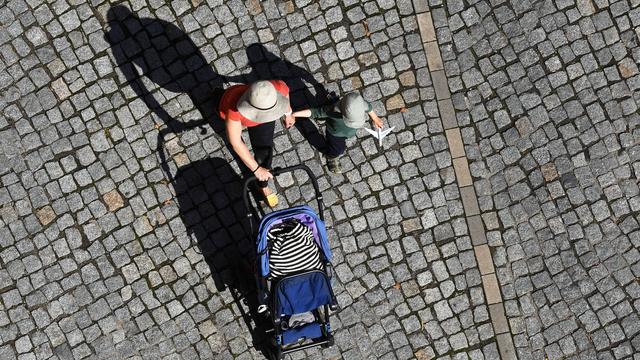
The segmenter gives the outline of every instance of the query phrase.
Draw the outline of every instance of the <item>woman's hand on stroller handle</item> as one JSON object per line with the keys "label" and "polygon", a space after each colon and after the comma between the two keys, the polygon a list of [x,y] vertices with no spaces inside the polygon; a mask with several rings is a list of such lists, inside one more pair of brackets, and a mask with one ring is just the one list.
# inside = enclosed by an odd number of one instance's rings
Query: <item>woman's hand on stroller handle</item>
{"label": "woman's hand on stroller handle", "polygon": [[273,178],[273,174],[267,169],[260,166],[254,173],[255,177],[260,181],[266,181]]}

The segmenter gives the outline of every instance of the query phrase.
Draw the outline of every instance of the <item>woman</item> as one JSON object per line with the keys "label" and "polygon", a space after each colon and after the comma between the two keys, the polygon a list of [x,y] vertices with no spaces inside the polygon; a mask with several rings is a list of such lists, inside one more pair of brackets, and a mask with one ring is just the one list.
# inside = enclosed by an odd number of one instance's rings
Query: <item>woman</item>
{"label": "woman", "polygon": [[[275,121],[285,115],[285,123],[288,128],[294,121],[289,100],[289,88],[282,80],[269,80],[267,81],[258,81],[250,85],[235,85],[227,89],[221,99],[219,109],[220,115],[225,121],[227,136],[232,148],[244,164],[256,177],[259,181],[259,188],[268,206],[275,207],[278,202],[277,195],[268,188],[268,180],[274,177],[270,172],[273,154],[273,142],[275,126]],[[241,137],[243,127],[247,128],[254,155],[253,156]]]}

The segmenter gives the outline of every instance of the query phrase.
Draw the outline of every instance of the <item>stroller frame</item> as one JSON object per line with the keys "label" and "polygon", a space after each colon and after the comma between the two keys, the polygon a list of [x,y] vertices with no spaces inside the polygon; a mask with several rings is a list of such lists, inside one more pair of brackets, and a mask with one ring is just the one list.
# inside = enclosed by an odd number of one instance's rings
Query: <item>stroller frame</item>
{"label": "stroller frame", "polygon": [[[262,309],[267,308],[266,312],[273,326],[274,340],[274,350],[271,354],[274,359],[283,359],[285,355],[317,346],[328,347],[334,345],[334,340],[330,325],[330,312],[338,309],[336,298],[331,287],[330,280],[333,274],[333,269],[330,262],[330,249],[325,249],[328,245],[328,239],[317,239],[321,242],[325,241],[327,245],[320,246],[323,270],[311,270],[290,274],[275,281],[269,279],[262,274],[263,260],[263,255],[269,248],[268,244],[262,253],[258,251],[260,230],[266,218],[282,214],[286,217],[289,213],[304,212],[314,212],[307,205],[275,211],[267,215],[259,206],[261,216],[252,204],[250,200],[251,185],[258,180],[254,175],[245,180],[243,190],[243,198],[247,213],[250,233],[254,238],[254,243],[257,256],[255,266],[255,274],[257,283],[258,301]],[[317,308],[312,312],[319,323],[322,335],[320,338],[308,339],[299,344],[283,344],[281,322],[282,320],[276,310],[278,306],[278,297],[273,294],[280,284],[296,277],[315,276],[323,277],[327,284],[331,299],[328,304],[321,305],[322,309],[322,315]],[[284,168],[275,168],[271,172],[274,177],[282,174],[301,170],[307,173],[314,189],[318,208],[317,218],[324,223],[324,207],[322,201],[323,197],[320,192],[316,177],[306,165],[297,165]],[[259,224],[258,229],[254,229],[254,220]],[[327,236],[324,230],[319,236],[321,235]],[[254,193],[254,201],[257,203]]]}

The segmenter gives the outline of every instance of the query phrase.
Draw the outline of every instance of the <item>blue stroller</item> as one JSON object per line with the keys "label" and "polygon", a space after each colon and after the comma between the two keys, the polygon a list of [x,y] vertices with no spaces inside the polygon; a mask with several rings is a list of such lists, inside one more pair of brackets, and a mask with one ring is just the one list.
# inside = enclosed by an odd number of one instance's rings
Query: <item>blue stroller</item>
{"label": "blue stroller", "polygon": [[[283,359],[286,354],[318,346],[328,347],[333,345],[334,341],[330,326],[329,311],[337,310],[337,302],[330,283],[332,272],[330,261],[332,256],[327,237],[324,221],[322,198],[315,176],[307,166],[300,165],[280,169],[276,168],[271,171],[274,176],[303,169],[308,175],[315,190],[315,196],[318,204],[319,216],[306,204],[265,214],[259,206],[261,216],[249,200],[250,185],[257,180],[254,176],[244,182],[244,200],[251,228],[249,233],[254,234],[253,220],[259,223],[256,239],[256,272],[259,312],[268,316],[273,326],[267,333],[273,332],[272,342],[274,347],[271,353],[274,359]],[[311,229],[317,247],[321,264],[319,268],[301,271],[274,278],[270,270],[270,255],[273,245],[267,235],[271,229],[293,218]]]}

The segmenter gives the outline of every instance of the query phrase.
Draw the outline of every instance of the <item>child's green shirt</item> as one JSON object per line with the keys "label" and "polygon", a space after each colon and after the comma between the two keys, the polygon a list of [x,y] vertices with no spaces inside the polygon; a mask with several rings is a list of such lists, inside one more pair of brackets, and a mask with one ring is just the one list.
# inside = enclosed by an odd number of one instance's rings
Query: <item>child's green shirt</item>
{"label": "child's green shirt", "polygon": [[[340,112],[337,111],[335,103],[310,109],[312,118],[317,119],[324,119],[326,122],[326,130],[332,135],[337,137],[350,138],[356,136],[357,129],[349,127],[344,123],[343,116]],[[372,111],[371,105],[367,102],[368,107],[366,113]]]}

